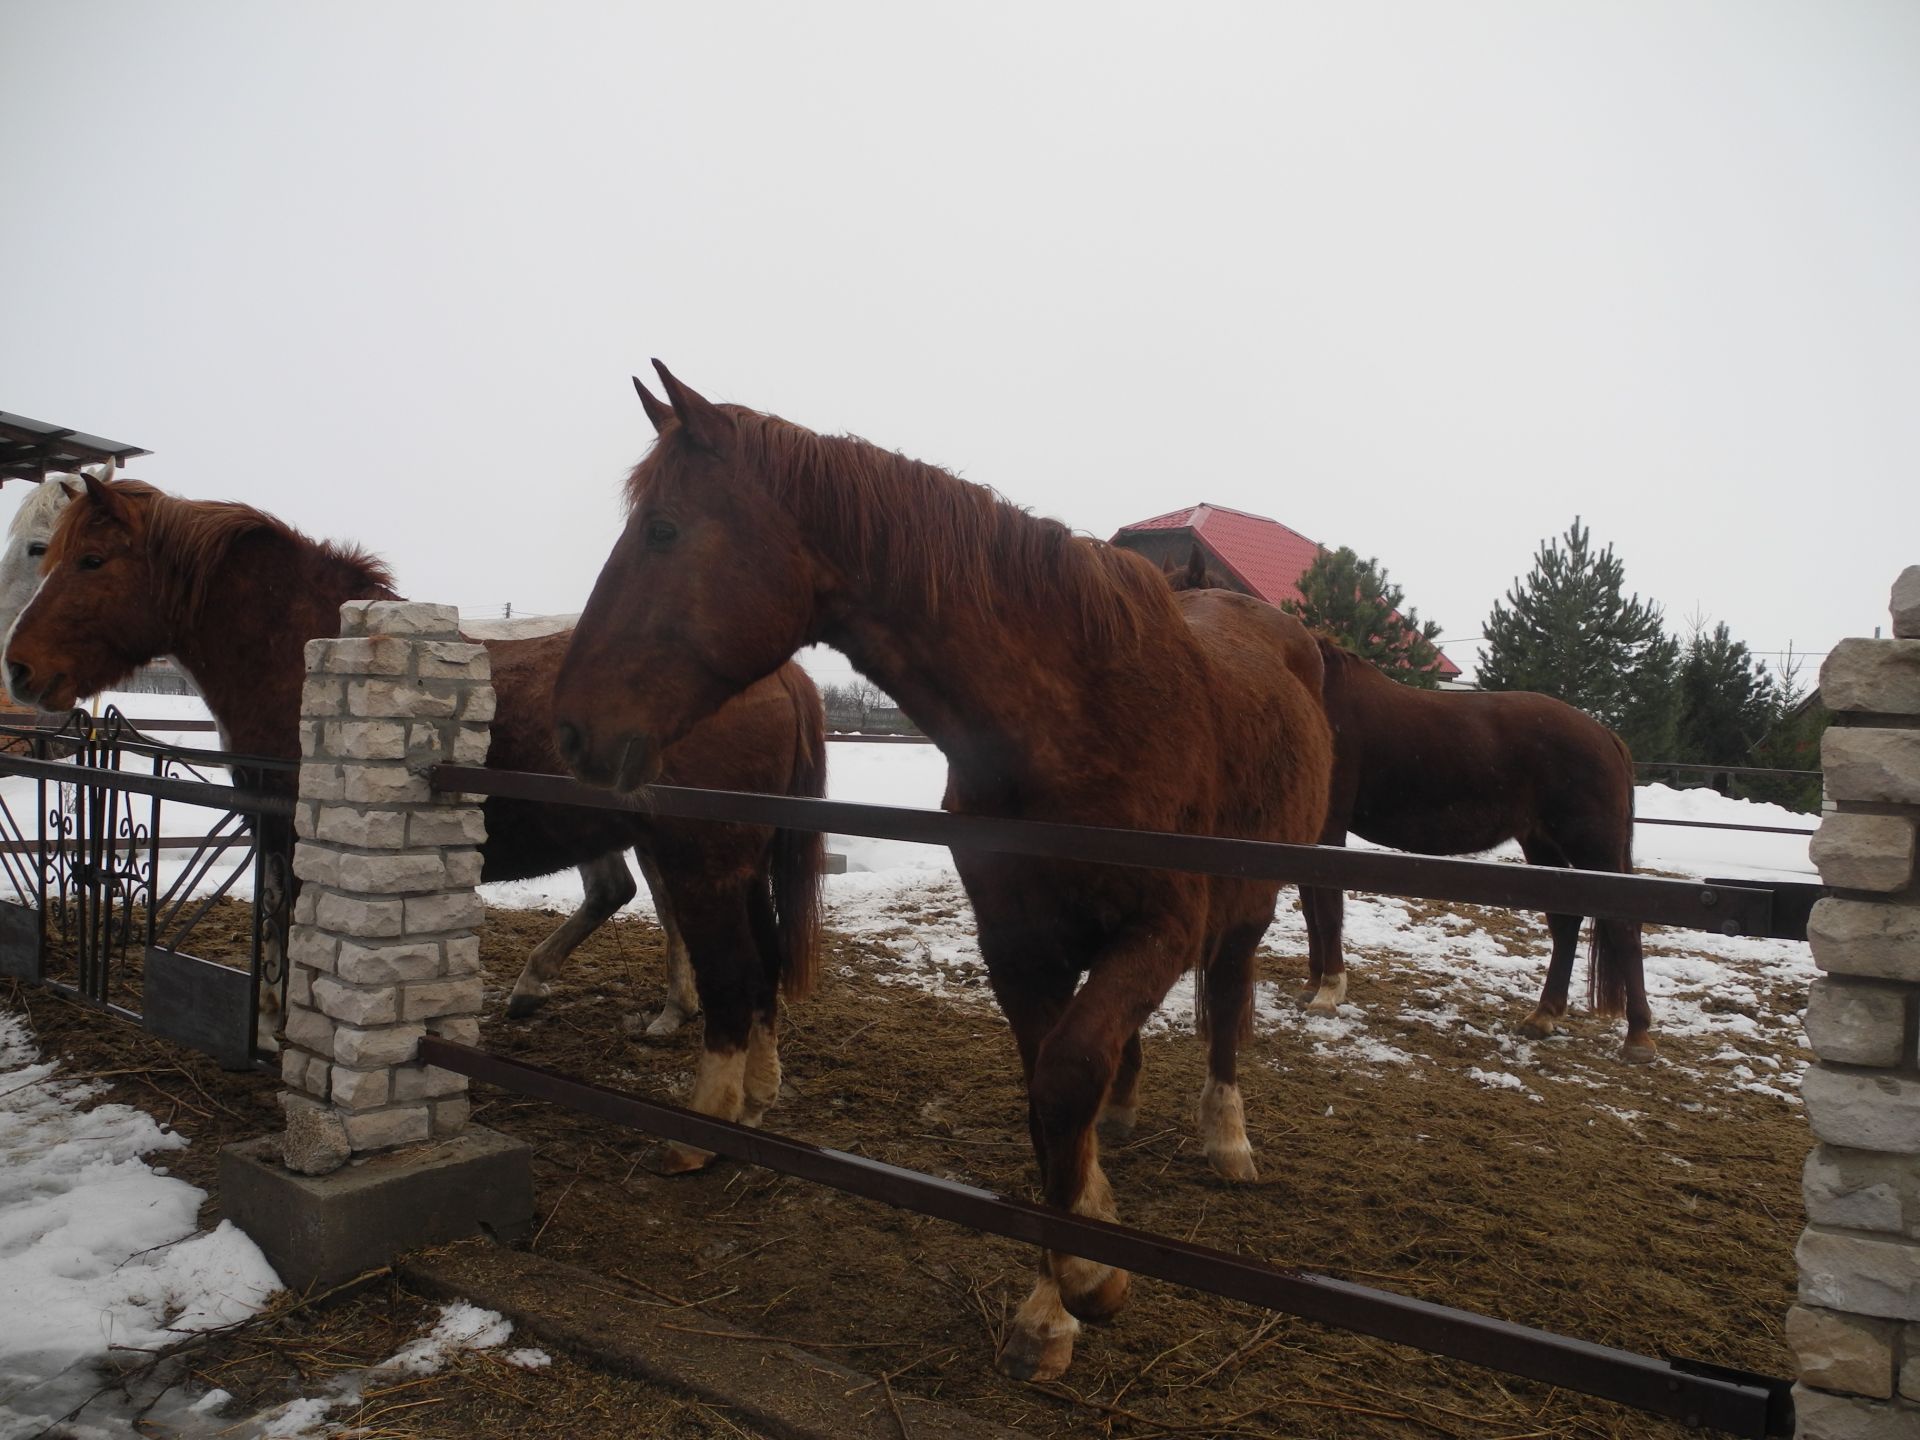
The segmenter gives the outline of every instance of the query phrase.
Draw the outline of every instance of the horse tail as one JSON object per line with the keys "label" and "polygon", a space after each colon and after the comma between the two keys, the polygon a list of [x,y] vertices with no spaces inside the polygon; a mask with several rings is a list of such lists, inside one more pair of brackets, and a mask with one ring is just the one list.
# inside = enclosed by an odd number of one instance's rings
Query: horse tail
{"label": "horse tail", "polygon": [[[1592,924],[1589,952],[1589,1008],[1597,1015],[1612,1016],[1624,1013],[1627,1001],[1628,971],[1639,949],[1623,943],[1628,926],[1637,934],[1638,922],[1595,917]],[[1628,747],[1620,736],[1608,728],[1607,735],[1619,757],[1625,796],[1623,823],[1617,854],[1619,873],[1633,874],[1632,851],[1636,800],[1633,761]]]}
{"label": "horse tail", "polygon": [[[782,828],[774,831],[771,860],[771,885],[776,917],[777,959],[782,990],[790,1000],[804,999],[812,990],[817,976],[822,905],[822,883],[825,867],[825,836],[819,832]],[[796,728],[794,761],[786,793],[797,797],[824,798],[826,791],[826,730],[823,704],[810,678],[790,664],[780,674],[793,704]]]}

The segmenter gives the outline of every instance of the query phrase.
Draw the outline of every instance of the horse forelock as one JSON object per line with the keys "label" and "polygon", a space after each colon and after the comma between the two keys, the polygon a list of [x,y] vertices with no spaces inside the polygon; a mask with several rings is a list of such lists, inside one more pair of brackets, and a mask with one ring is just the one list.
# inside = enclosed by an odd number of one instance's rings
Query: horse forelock
{"label": "horse forelock", "polygon": [[[356,587],[393,593],[393,577],[386,564],[360,547],[315,540],[277,518],[244,503],[190,500],[168,494],[139,480],[110,481],[138,547],[149,561],[155,607],[178,626],[196,621],[208,602],[217,570],[237,542],[252,534],[267,533],[325,562],[342,566]],[[67,507],[49,541],[49,566],[57,565],[82,544],[82,536],[98,515],[97,508],[83,496],[82,502]]]}
{"label": "horse forelock", "polygon": [[62,508],[71,497],[62,484],[65,479],[76,477],[50,473],[16,509],[9,524],[8,535],[14,537],[44,529],[50,530]]}
{"label": "horse forelock", "polygon": [[[1148,620],[1177,621],[1178,613],[1158,571],[1140,557],[1033,514],[990,489],[853,435],[826,436],[779,417],[730,404],[717,407],[734,420],[739,470],[757,480],[805,533],[821,538],[841,565],[861,575],[880,598],[923,606],[930,615],[958,607],[990,613],[1039,606],[1077,616],[1090,643],[1131,646]],[[628,478],[629,510],[638,506],[672,460],[671,428]],[[915,537],[912,544],[897,544],[900,534]]]}

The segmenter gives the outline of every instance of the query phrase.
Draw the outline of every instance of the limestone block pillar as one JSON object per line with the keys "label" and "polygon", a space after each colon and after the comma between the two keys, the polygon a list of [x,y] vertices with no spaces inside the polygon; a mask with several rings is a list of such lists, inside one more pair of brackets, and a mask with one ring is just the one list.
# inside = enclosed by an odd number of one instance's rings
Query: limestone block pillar
{"label": "limestone block pillar", "polygon": [[495,706],[486,648],[461,639],[453,606],[361,601],[342,605],[341,637],[307,644],[294,869],[302,884],[293,917],[283,1071],[288,1124],[282,1158],[296,1172],[322,1174],[356,1155],[459,1134],[468,1120],[467,1080],[413,1059],[419,1039],[428,1032],[471,1044],[477,1040],[482,997],[477,931],[483,913],[476,893],[485,829],[478,801],[432,793],[427,772],[434,763],[483,763]]}
{"label": "limestone block pillar", "polygon": [[1802,1087],[1806,1111],[1818,1143],[1803,1172],[1808,1223],[1797,1248],[1799,1302],[1788,1315],[1787,1336],[1797,1358],[1797,1434],[1807,1440],[1863,1440],[1920,1435],[1920,883],[1916,882],[1916,831],[1920,829],[1920,565],[1904,572],[1893,591],[1893,639],[1842,641],[1821,668],[1821,697],[1836,716],[1823,741],[1822,764],[1831,808],[1812,842],[1812,855],[1833,895],[1815,906],[1808,935],[1817,968],[1805,1025],[1817,1059]]}

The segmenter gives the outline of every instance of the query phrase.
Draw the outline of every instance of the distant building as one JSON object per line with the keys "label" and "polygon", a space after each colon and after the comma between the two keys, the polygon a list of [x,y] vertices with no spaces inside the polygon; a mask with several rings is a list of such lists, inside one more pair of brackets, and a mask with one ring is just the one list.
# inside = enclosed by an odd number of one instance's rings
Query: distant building
{"label": "distant building", "polygon": [[[1297,582],[1324,547],[1275,520],[1205,502],[1125,526],[1111,538],[1114,545],[1134,550],[1168,572],[1185,572],[1196,549],[1201,553],[1209,585],[1255,596],[1272,604],[1303,599]],[[1441,651],[1439,677],[1442,686],[1460,683],[1461,669]]]}

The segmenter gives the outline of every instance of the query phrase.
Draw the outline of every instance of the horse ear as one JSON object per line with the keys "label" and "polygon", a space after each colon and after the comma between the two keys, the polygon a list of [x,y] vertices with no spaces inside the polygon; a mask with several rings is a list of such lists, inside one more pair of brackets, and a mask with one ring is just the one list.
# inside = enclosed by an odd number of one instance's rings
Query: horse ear
{"label": "horse ear", "polygon": [[1206,579],[1206,558],[1199,545],[1195,544],[1191,550],[1185,574],[1185,584],[1187,589],[1202,589],[1209,588]]}
{"label": "horse ear", "polygon": [[674,414],[679,420],[689,439],[702,448],[717,453],[729,427],[729,422],[716,406],[680,382],[659,359],[652,362],[659,375]]}
{"label": "horse ear", "polygon": [[657,434],[664,430],[667,421],[673,418],[673,409],[668,405],[654,396],[645,386],[638,376],[632,376],[632,382],[645,411]]}
{"label": "horse ear", "polygon": [[83,484],[71,478],[62,477],[57,483],[70,499],[78,499],[84,492]]}
{"label": "horse ear", "polygon": [[110,484],[99,479],[93,474],[83,471],[81,476],[87,496],[102,517],[123,526],[127,524],[127,516],[121,499]]}

